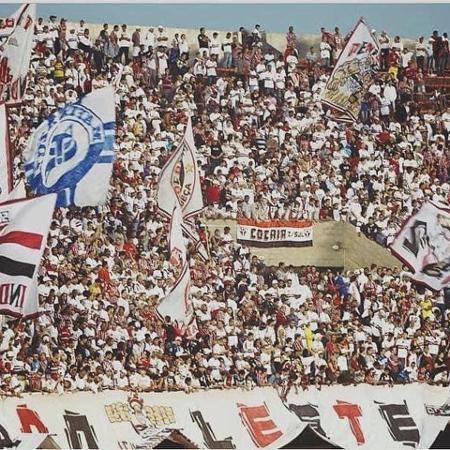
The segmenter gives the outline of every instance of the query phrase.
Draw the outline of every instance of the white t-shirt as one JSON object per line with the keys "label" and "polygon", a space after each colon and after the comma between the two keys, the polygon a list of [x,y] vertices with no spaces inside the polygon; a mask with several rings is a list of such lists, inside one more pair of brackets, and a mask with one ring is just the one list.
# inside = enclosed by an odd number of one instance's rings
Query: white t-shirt
{"label": "white t-shirt", "polygon": [[217,38],[212,38],[210,41],[210,55],[219,55],[220,51],[220,48],[221,44],[219,39]]}
{"label": "white t-shirt", "polygon": [[325,42],[321,42],[320,47],[320,55],[322,59],[329,58],[330,56],[331,48],[329,44]]}
{"label": "white t-shirt", "polygon": [[125,31],[124,33],[123,31],[119,33],[119,47],[130,47],[131,45],[131,35],[127,32]]}
{"label": "white t-shirt", "polygon": [[207,60],[205,64],[206,66],[207,72],[207,76],[216,76],[217,74],[216,72],[217,62],[212,60]]}

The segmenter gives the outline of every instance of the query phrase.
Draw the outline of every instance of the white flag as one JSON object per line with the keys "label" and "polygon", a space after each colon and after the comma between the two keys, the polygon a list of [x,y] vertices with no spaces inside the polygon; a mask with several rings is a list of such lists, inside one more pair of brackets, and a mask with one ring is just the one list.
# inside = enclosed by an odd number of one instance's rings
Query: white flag
{"label": "white flag", "polygon": [[1,104],[0,107],[0,202],[7,200],[12,189],[12,173],[11,156],[9,142],[9,136],[7,118],[6,109],[5,104]]}
{"label": "white flag", "polygon": [[190,272],[188,263],[185,262],[183,269],[175,284],[167,296],[161,300],[160,304],[157,307],[157,312],[164,318],[168,316],[180,325],[183,324],[187,325],[190,324],[193,316],[193,309],[190,297]]}
{"label": "white flag", "polygon": [[337,110],[341,115],[340,120],[347,121],[356,121],[359,115],[362,101],[373,81],[378,63],[379,49],[379,45],[377,40],[372,34],[366,23],[360,19],[340,55],[332,73],[326,84],[321,95],[321,102]]}
{"label": "white flag", "polygon": [[181,208],[179,204],[177,203],[173,210],[170,227],[169,236],[169,243],[170,261],[173,266],[181,269],[184,265],[187,260],[187,252],[185,243],[183,235],[183,220]]}
{"label": "white flag", "polygon": [[177,200],[181,207],[184,219],[187,220],[199,214],[204,208],[197,158],[193,135],[191,119],[189,119],[183,139],[178,147],[164,166],[160,174],[158,190],[158,206],[161,212],[168,217],[172,214],[174,206]]}
{"label": "white flag", "polygon": [[33,191],[39,195],[50,193],[58,193],[57,207],[66,207],[71,205],[84,206],[96,206],[106,203],[114,156],[115,114],[114,92],[112,86],[93,91],[77,102],[58,110],[37,128],[24,155],[27,181]]}
{"label": "white flag", "polygon": [[26,192],[25,183],[23,179],[18,182],[10,193],[8,197],[8,201],[11,200],[15,200],[24,199],[26,196]]}
{"label": "white flag", "polygon": [[401,261],[413,270],[413,280],[425,284],[431,288],[437,290],[450,286],[450,209],[445,205],[436,204],[432,202],[426,202],[418,212],[410,217],[398,234],[391,246],[391,250]]}
{"label": "white flag", "polygon": [[43,252],[46,246],[48,233],[56,201],[56,195],[52,194],[32,199],[25,199],[12,201],[0,204],[0,314],[28,318],[35,316],[38,310],[36,287],[37,272],[41,261]]}
{"label": "white flag", "polygon": [[12,16],[6,20],[11,25],[8,29],[7,35],[3,34],[6,39],[0,52],[0,97],[10,103],[19,103],[24,90],[24,86],[30,63],[33,46],[34,28],[36,12],[36,4],[25,4]]}

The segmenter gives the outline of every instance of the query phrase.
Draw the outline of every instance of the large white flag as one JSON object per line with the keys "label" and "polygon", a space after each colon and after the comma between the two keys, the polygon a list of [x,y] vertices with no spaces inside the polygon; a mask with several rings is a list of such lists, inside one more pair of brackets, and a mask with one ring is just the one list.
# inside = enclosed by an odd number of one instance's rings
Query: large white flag
{"label": "large white flag", "polygon": [[424,204],[418,212],[409,218],[391,245],[391,250],[401,261],[412,269],[414,281],[425,284],[434,290],[439,290],[450,285],[450,209],[444,205],[429,202]]}
{"label": "large white flag", "polygon": [[24,199],[12,201],[0,204],[0,314],[29,318],[35,316],[38,311],[36,284],[37,271],[47,242],[47,237],[56,201],[56,195],[52,194],[28,200]]}
{"label": "large white flag", "polygon": [[21,6],[15,14],[6,20],[7,25],[6,31],[0,36],[6,39],[1,48],[0,53],[0,98],[9,103],[19,103],[23,94],[26,78],[29,68],[33,46],[34,28],[36,12],[36,4],[26,4]]}
{"label": "large white flag", "polygon": [[183,324],[187,325],[191,323],[193,315],[193,309],[190,294],[190,272],[188,263],[185,262],[181,273],[176,282],[167,296],[161,300],[160,304],[157,307],[157,311],[164,319],[167,315],[181,326]]}
{"label": "large white flag", "polygon": [[332,73],[325,86],[321,96],[321,101],[339,112],[341,116],[336,118],[345,121],[356,121],[359,115],[361,104],[364,97],[373,81],[375,72],[378,65],[379,49],[379,45],[377,40],[372,34],[364,20],[360,19],[340,55]]}
{"label": "large white flag", "polygon": [[7,117],[5,103],[0,104],[0,201],[6,201],[12,189],[12,170],[8,128]]}
{"label": "large white flag", "polygon": [[112,86],[96,90],[79,101],[59,110],[37,128],[24,155],[27,181],[33,191],[39,195],[54,193],[58,194],[57,206],[65,207],[70,205],[85,206],[95,206],[106,203],[114,156],[115,112],[114,94]]}
{"label": "large white flag", "polygon": [[184,219],[188,220],[199,214],[204,208],[197,158],[193,135],[191,119],[189,119],[183,139],[163,168],[160,174],[158,190],[158,206],[161,212],[168,217],[172,214],[174,206],[177,200],[181,207]]}

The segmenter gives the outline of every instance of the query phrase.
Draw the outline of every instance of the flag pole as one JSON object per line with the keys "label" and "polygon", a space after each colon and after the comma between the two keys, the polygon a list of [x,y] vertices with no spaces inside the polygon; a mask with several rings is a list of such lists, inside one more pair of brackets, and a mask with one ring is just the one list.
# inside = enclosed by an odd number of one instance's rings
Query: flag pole
{"label": "flag pole", "polygon": [[8,170],[8,188],[9,190],[8,195],[13,189],[14,184],[13,181],[13,163],[14,159],[12,154],[12,150],[10,132],[9,125],[10,127],[10,108],[6,102],[4,102],[5,109],[6,133],[6,150]]}

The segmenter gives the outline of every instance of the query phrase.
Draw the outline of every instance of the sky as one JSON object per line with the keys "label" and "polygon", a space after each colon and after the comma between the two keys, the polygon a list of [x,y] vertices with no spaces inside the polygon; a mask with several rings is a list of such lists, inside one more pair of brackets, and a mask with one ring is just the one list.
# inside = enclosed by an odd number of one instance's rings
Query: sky
{"label": "sky", "polygon": [[[435,28],[441,32],[450,31],[450,4],[427,4],[423,3],[407,4],[337,4],[274,4],[267,3],[255,4],[226,4],[222,3],[202,4],[136,4],[123,2],[116,4],[86,3],[82,4],[66,3],[38,4],[38,15],[47,18],[51,14],[63,17],[70,21],[76,21],[83,18],[88,22],[113,24],[118,23],[174,27],[183,28],[197,28],[204,26],[209,29],[228,30],[237,30],[241,26],[251,28],[258,22],[267,32],[286,32],[289,25],[293,25],[297,33],[318,33],[322,25],[331,30],[336,24],[344,33],[351,29],[359,17],[364,16],[371,26],[378,31],[385,30],[389,33],[407,37],[428,36]],[[0,17],[9,16],[19,5],[2,3],[0,7]]]}

